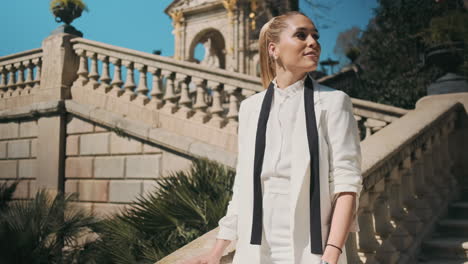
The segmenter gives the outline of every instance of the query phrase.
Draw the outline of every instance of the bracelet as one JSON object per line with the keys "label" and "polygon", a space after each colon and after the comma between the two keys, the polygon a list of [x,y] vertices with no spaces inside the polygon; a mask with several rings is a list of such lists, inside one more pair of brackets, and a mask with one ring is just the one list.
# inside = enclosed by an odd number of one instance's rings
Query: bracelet
{"label": "bracelet", "polygon": [[342,253],[342,249],[332,244],[327,244],[325,245],[329,245],[336,248]]}

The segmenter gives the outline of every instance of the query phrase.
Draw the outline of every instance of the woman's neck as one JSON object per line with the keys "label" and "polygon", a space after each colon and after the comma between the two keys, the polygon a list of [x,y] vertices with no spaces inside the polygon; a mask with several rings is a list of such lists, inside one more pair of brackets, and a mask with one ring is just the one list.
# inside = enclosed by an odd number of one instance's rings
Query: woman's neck
{"label": "woman's neck", "polygon": [[306,72],[292,73],[294,72],[286,71],[278,71],[276,77],[276,84],[277,84],[279,88],[283,89],[287,87],[301,79],[305,77]]}

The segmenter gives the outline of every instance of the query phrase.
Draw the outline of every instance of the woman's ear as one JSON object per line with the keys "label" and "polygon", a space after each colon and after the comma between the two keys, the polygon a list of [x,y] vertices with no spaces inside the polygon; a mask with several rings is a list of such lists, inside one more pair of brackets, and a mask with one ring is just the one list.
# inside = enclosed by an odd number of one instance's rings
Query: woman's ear
{"label": "woman's ear", "polygon": [[275,43],[271,42],[268,45],[268,52],[269,56],[275,59],[275,61],[278,57],[277,52],[277,48]]}

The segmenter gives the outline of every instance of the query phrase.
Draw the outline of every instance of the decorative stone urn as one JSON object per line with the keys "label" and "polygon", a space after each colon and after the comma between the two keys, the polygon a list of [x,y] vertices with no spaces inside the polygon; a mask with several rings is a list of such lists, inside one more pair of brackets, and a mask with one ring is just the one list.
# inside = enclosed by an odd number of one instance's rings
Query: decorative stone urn
{"label": "decorative stone urn", "polygon": [[435,65],[443,70],[446,74],[435,81],[435,82],[428,86],[427,91],[428,95],[435,94],[455,93],[464,92],[468,92],[468,83],[465,77],[456,74],[457,69],[463,62],[464,42],[459,41],[457,42],[449,42],[431,47],[426,52],[425,56],[426,58],[425,63],[428,65]]}
{"label": "decorative stone urn", "polygon": [[73,20],[81,16],[83,9],[82,7],[76,5],[75,3],[71,2],[67,2],[66,4],[56,5],[52,7],[52,11],[55,17],[56,22],[59,23],[63,22],[68,25],[70,25]]}
{"label": "decorative stone urn", "polygon": [[82,1],[76,0],[77,1],[56,0],[51,3],[51,11],[55,17],[55,22],[60,23],[62,22],[66,24],[60,26],[52,32],[52,34],[67,33],[83,37],[83,34],[72,26],[70,25],[73,20],[81,16],[83,10],[86,10],[86,7]]}

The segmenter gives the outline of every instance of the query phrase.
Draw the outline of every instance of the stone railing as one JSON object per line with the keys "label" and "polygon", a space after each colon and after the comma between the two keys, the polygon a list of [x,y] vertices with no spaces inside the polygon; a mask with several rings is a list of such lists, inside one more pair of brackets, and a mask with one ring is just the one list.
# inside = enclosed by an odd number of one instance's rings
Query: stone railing
{"label": "stone railing", "polygon": [[[73,47],[80,58],[79,68],[77,73],[78,78],[73,86],[88,86],[95,90],[113,97],[120,97],[129,103],[137,104],[151,110],[158,110],[184,118],[190,118],[200,123],[206,123],[217,128],[235,131],[237,127],[238,103],[244,97],[262,90],[258,78],[244,75],[239,79],[239,74],[219,69],[215,69],[196,64],[113,46],[84,39],[78,38],[73,40]],[[135,70],[138,71],[138,82],[135,77]],[[121,76],[124,68],[125,82]],[[110,70],[111,65],[113,69],[112,78]],[[147,81],[149,74],[151,81]],[[101,69],[97,70],[100,63]],[[222,106],[227,105],[227,110]]]}
{"label": "stone railing", "polygon": [[40,82],[42,58],[42,49],[39,48],[2,57],[0,57],[0,98],[7,98],[20,96],[34,93],[39,88]]}
{"label": "stone railing", "polygon": [[352,98],[353,107],[353,111],[360,130],[361,139],[364,139],[375,133],[394,121],[406,114],[408,110],[396,107],[381,104],[356,98]]}
{"label": "stone railing", "polygon": [[[443,102],[435,96],[422,98],[418,103],[418,107],[384,128],[377,134],[367,137],[361,144],[362,156],[363,190],[361,194],[358,213],[359,232],[349,234],[346,244],[348,263],[417,263],[415,258],[422,242],[434,228],[435,221],[446,212],[448,202],[457,197],[461,189],[462,175],[468,173],[467,167],[462,161],[468,157],[463,151],[466,147],[467,122],[468,94],[455,94]],[[183,260],[189,259],[208,250],[214,244],[215,229],[158,262],[158,264],[179,263]],[[233,247],[226,251],[222,263],[231,263]],[[459,102],[463,102],[465,109]]]}
{"label": "stone railing", "polygon": [[[80,38],[76,38],[71,41],[76,54],[79,58],[78,77],[72,87],[73,99],[127,115],[130,118],[153,124],[156,127],[163,127],[186,136],[197,137],[193,132],[195,127],[199,130],[204,130],[206,124],[211,130],[216,129],[220,133],[236,134],[237,128],[237,122],[239,102],[246,97],[263,90],[260,79],[256,77],[203,66],[198,64],[127,49]],[[352,99],[355,106],[355,114],[360,126],[362,139],[369,136],[406,113],[406,110],[357,99]],[[210,142],[214,138],[218,138],[208,133],[199,133],[202,138],[197,138],[212,144],[222,146],[234,151],[235,142],[229,142],[225,145],[227,141],[217,142]],[[172,128],[177,127],[174,122],[189,121],[193,127],[185,134],[183,130]],[[89,92],[94,92],[97,94],[90,97]]]}

